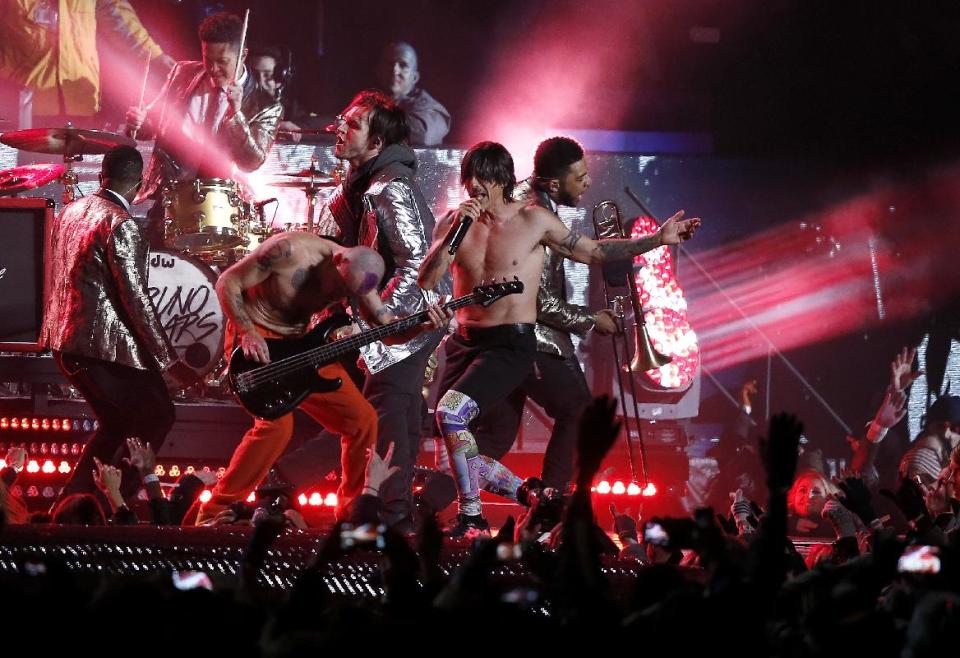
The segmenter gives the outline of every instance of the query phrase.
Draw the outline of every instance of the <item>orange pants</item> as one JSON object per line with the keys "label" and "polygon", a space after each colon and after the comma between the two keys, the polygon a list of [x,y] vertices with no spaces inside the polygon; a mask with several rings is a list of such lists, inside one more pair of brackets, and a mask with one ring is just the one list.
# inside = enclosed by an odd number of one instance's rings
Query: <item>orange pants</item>
{"label": "orange pants", "polygon": [[[362,491],[367,460],[367,451],[376,445],[378,418],[372,406],[362,395],[341,365],[336,363],[321,367],[317,373],[326,378],[341,378],[343,384],[337,391],[311,394],[298,407],[330,431],[341,435],[341,456],[342,478],[338,494],[338,517],[347,504]],[[234,502],[245,499],[264,477],[274,463],[283,453],[293,433],[293,413],[272,420],[256,418],[253,427],[247,431],[234,453],[224,474],[212,491],[212,498],[201,507],[197,519],[198,524],[213,517]],[[228,323],[225,347],[234,344],[232,327]],[[261,328],[261,333],[266,337],[276,337],[273,333]]]}

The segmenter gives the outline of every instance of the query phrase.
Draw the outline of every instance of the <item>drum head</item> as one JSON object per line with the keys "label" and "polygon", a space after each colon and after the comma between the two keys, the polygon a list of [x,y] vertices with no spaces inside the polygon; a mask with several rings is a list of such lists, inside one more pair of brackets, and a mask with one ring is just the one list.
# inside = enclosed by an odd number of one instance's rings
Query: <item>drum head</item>
{"label": "drum head", "polygon": [[198,381],[212,371],[222,358],[225,321],[224,315],[215,292],[216,275],[210,267],[195,258],[173,251],[161,249],[152,251],[149,258],[149,276],[148,283],[149,295],[158,313],[161,324],[180,358],[196,372]]}

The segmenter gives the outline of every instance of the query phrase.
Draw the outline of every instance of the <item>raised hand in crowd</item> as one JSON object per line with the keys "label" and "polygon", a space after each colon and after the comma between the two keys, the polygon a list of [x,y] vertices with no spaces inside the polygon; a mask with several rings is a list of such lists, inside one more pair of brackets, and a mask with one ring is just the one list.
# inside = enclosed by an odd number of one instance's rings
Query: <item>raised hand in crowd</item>
{"label": "raised hand in crowd", "polygon": [[844,494],[837,499],[861,520],[865,526],[872,526],[877,519],[877,515],[872,502],[872,495],[862,478],[849,475],[841,479],[837,480],[836,484]]}
{"label": "raised hand in crowd", "polygon": [[5,461],[8,467],[14,469],[14,471],[18,473],[23,470],[28,455],[27,450],[19,446],[11,446],[7,451],[5,458]]}
{"label": "raised hand in crowd", "polygon": [[[897,390],[891,387],[886,391],[883,399],[874,417],[874,422],[878,428],[890,429],[899,423],[906,414],[907,395],[901,390]],[[868,439],[877,442],[883,437],[875,438],[868,435]]]}
{"label": "raised hand in crowd", "polygon": [[580,421],[579,428],[577,451],[577,488],[586,487],[587,491],[604,458],[619,436],[621,425],[620,421],[615,420],[617,399],[606,395],[595,398],[584,411]]}
{"label": "raised hand in crowd", "polygon": [[156,465],[156,457],[153,449],[148,441],[145,445],[138,437],[129,437],[126,441],[129,457],[124,458],[123,462],[137,470],[142,478],[154,473]]}
{"label": "raised hand in crowd", "polygon": [[735,524],[736,532],[739,536],[743,537],[751,535],[756,532],[755,522],[756,520],[753,515],[753,509],[751,503],[746,497],[742,489],[737,489],[736,492],[730,494],[731,501],[730,516]]}
{"label": "raised hand in crowd", "polygon": [[798,458],[798,449],[803,427],[802,423],[793,415],[785,413],[781,413],[771,417],[768,438],[761,438],[760,443],[761,452],[766,470],[768,487],[772,493],[776,492],[785,494],[791,487],[795,475]]}
{"label": "raised hand in crowd", "polygon": [[366,468],[364,486],[362,493],[369,495],[378,496],[381,487],[384,482],[400,470],[400,466],[390,466],[395,446],[392,441],[387,447],[385,455],[381,458],[376,449],[371,449]]}
{"label": "raised hand in crowd", "polygon": [[137,523],[137,518],[127,506],[120,491],[122,473],[120,469],[109,464],[104,464],[94,456],[95,467],[93,471],[93,477],[95,484],[107,499],[112,512],[111,523],[118,525],[131,525]]}
{"label": "raised hand in crowd", "polygon": [[916,357],[916,348],[909,349],[905,346],[891,363],[891,375],[890,386],[893,391],[903,391],[909,386],[919,377],[924,373],[921,369],[913,370],[913,363]]}
{"label": "raised hand in crowd", "polygon": [[120,491],[120,487],[122,476],[120,469],[109,464],[102,463],[98,458],[94,457],[95,467],[92,472],[94,481],[97,487],[104,495],[110,504],[113,511],[115,511],[121,506],[125,504]]}

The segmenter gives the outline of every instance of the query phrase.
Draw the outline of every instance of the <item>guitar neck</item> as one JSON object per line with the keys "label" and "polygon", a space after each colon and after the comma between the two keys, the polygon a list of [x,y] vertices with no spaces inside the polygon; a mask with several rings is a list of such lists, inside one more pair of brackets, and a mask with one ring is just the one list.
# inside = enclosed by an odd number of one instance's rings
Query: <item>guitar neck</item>
{"label": "guitar neck", "polygon": [[[422,311],[415,314],[369,330],[309,350],[303,354],[315,366],[328,362],[350,352],[357,350],[366,345],[408,330],[428,320],[428,311]],[[481,302],[481,297],[474,293],[450,301],[442,305],[442,309],[454,311],[460,308]]]}

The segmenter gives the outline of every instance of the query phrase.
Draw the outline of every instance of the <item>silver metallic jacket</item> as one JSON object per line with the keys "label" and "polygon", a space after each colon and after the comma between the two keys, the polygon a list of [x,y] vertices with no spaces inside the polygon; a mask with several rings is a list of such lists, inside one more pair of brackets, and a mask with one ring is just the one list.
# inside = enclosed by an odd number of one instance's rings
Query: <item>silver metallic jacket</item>
{"label": "silver metallic jacket", "polygon": [[[372,247],[382,254],[387,265],[388,280],[381,293],[384,305],[399,318],[425,310],[453,290],[447,277],[433,291],[425,291],[417,285],[418,270],[430,247],[434,217],[419,191],[414,189],[415,184],[405,177],[396,177],[386,168],[374,176],[363,197],[365,213],[355,234],[351,235],[349,210],[342,187],[338,189],[321,215],[319,233],[340,239],[348,246],[355,244]],[[376,373],[422,349],[434,336],[436,332],[424,332],[406,343],[388,346],[381,342],[373,343],[361,349],[361,355],[369,372]],[[354,313],[362,329],[370,328]]]}
{"label": "silver metallic jacket", "polygon": [[[537,351],[566,358],[572,356],[575,352],[570,334],[575,333],[582,336],[595,326],[594,315],[590,309],[567,301],[566,281],[564,267],[564,257],[549,248],[545,247],[545,258],[538,291],[538,312],[535,330],[537,341]],[[555,213],[557,209],[547,195],[541,192],[530,189],[521,192],[520,198]]]}
{"label": "silver metallic jacket", "polygon": [[[180,166],[164,143],[168,130],[176,131],[186,112],[190,98],[199,85],[206,83],[207,76],[202,62],[184,61],[175,65],[158,97],[149,105],[147,121],[137,134],[138,139],[156,138],[157,142],[144,175],[144,183],[133,204],[138,204],[154,196],[165,183],[180,178]],[[242,108],[222,124],[217,135],[226,145],[238,168],[244,171],[255,171],[263,164],[276,137],[277,127],[283,112],[282,104],[258,89],[251,70],[244,82]]]}
{"label": "silver metallic jacket", "polygon": [[176,354],[162,327],[148,294],[148,245],[138,226],[125,209],[115,202],[99,195],[90,195],[65,206],[52,230],[48,254],[50,290],[41,337],[42,344],[52,350],[109,361],[139,369],[166,368],[176,360]]}

